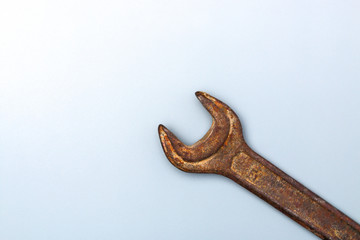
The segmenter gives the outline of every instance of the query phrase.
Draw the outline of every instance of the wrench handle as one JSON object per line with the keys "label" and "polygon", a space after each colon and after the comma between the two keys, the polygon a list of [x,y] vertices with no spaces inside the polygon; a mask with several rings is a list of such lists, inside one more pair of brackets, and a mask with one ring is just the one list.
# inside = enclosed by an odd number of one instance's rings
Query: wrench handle
{"label": "wrench handle", "polygon": [[245,149],[235,156],[232,160],[230,170],[223,174],[255,194],[286,215],[322,239],[337,240],[360,240],[360,225],[347,216],[288,175],[246,146]]}

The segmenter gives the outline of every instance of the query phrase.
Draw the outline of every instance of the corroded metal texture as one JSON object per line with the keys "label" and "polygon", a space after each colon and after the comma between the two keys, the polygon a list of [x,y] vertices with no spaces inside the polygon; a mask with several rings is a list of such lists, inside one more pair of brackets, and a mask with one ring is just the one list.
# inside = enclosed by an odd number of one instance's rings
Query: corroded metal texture
{"label": "corroded metal texture", "polygon": [[196,92],[196,96],[213,117],[213,123],[207,134],[195,144],[190,146],[185,145],[172,133],[162,125],[159,126],[159,133],[162,146],[167,157],[174,166],[186,172],[207,173],[220,174],[233,180],[270,204],[315,234],[322,239],[340,240],[360,240],[360,225],[321,198],[249,148],[243,137],[241,123],[235,112],[225,104],[205,92]]}

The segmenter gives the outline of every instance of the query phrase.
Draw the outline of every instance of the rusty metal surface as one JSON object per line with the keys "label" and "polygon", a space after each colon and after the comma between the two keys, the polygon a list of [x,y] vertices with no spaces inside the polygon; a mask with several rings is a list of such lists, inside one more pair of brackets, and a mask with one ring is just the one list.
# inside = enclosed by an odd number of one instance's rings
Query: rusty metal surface
{"label": "rusty metal surface", "polygon": [[159,134],[161,143],[166,156],[173,165],[181,170],[188,172],[220,174],[233,180],[273,206],[298,223],[315,234],[322,239],[341,240],[345,239],[352,240],[360,240],[360,225],[315,194],[255,152],[247,145],[243,137],[241,124],[239,119],[232,109],[217,99],[204,92],[196,92],[196,96],[213,117],[213,123],[206,135],[196,143],[190,146],[185,145],[163,125],[159,125]]}

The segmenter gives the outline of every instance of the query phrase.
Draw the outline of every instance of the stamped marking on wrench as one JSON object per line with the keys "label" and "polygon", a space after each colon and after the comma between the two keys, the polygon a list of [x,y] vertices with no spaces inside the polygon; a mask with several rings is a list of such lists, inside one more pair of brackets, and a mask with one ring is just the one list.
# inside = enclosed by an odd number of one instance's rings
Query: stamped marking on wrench
{"label": "stamped marking on wrench", "polygon": [[241,123],[235,113],[225,104],[205,92],[196,92],[196,96],[213,117],[213,123],[206,135],[196,143],[190,146],[184,144],[172,133],[162,125],[159,126],[159,136],[166,156],[173,165],[181,170],[188,172],[220,174],[233,180],[267,202],[322,239],[339,240],[360,240],[360,225],[341,212],[268,161],[253,151],[246,143],[243,137]]}

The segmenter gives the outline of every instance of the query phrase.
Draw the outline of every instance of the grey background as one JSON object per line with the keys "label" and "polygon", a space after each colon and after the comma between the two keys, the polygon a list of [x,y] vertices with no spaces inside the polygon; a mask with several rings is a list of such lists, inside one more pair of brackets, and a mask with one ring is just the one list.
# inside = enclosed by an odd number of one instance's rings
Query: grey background
{"label": "grey background", "polygon": [[240,116],[248,143],[253,149],[356,220],[360,222],[360,140],[360,90],[360,5],[358,1],[189,1],[87,1],[83,0],[49,1],[2,1],[0,7],[0,240],[97,239],[101,240],[130,239],[257,239],[318,239],[270,206],[231,181],[220,176],[188,174],[175,169],[164,157],[157,134],[157,125],[162,122],[189,145],[202,137],[211,125],[211,117],[193,95],[196,90],[205,91],[229,104]]}

